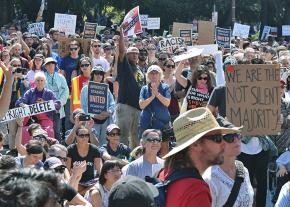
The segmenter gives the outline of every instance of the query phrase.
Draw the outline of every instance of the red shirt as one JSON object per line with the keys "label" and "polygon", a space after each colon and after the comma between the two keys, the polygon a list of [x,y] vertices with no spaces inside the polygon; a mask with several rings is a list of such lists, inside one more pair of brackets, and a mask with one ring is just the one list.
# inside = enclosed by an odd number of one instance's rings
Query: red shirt
{"label": "red shirt", "polygon": [[82,75],[80,75],[79,82],[79,86],[80,92],[82,90],[83,86],[85,86],[88,82],[89,78],[86,77]]}
{"label": "red shirt", "polygon": [[[211,199],[210,190],[208,184],[204,181],[200,179],[194,178],[183,178],[185,179],[181,179],[174,182],[168,187],[166,195],[166,207],[211,207]],[[166,172],[162,171],[159,176],[161,177],[159,177],[162,181],[166,175],[167,177]]]}

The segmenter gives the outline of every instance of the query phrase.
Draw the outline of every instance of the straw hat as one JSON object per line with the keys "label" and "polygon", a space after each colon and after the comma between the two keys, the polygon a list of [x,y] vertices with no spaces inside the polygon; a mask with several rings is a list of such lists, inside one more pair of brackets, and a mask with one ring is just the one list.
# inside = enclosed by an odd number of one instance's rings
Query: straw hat
{"label": "straw hat", "polygon": [[210,110],[204,107],[199,108],[190,110],[180,115],[173,123],[173,128],[176,139],[176,147],[172,149],[169,153],[164,156],[163,159],[171,156],[177,153],[186,148],[201,138],[206,135],[221,134],[227,134],[240,133],[240,129],[243,127],[225,128],[220,126],[210,111]]}

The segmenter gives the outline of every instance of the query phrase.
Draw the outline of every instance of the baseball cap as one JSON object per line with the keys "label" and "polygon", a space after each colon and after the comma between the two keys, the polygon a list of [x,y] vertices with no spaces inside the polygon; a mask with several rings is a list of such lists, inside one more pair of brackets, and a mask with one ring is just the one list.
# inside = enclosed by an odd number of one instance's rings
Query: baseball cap
{"label": "baseball cap", "polygon": [[136,47],[129,47],[126,52],[127,54],[130,53],[139,53],[139,49]]}
{"label": "baseball cap", "polygon": [[92,75],[94,72],[100,72],[105,73],[105,71],[103,67],[99,65],[98,66],[94,66],[91,72]]}
{"label": "baseball cap", "polygon": [[60,166],[64,166],[65,168],[65,166],[61,161],[59,158],[55,157],[51,157],[47,159],[46,160],[44,163],[44,169],[54,169]]}
{"label": "baseball cap", "polygon": [[103,47],[104,50],[108,49],[108,50],[113,48],[111,44],[107,42],[107,43],[104,44]]}
{"label": "baseball cap", "polygon": [[162,73],[162,69],[157,65],[153,65],[149,67],[147,71],[147,73],[149,73],[153,71],[158,71],[156,72]]}
{"label": "baseball cap", "polygon": [[121,207],[125,206],[132,207],[130,206],[147,207],[153,207],[155,206],[154,201],[154,197],[157,197],[159,193],[157,189],[153,184],[145,182],[145,181],[137,177],[129,175],[123,178],[122,178],[115,183],[112,188],[109,197],[109,207]]}
{"label": "baseball cap", "polygon": [[120,130],[119,126],[115,124],[110,124],[109,126],[108,124],[106,131],[107,129],[107,133],[110,133],[113,129],[117,129]]}
{"label": "baseball cap", "polygon": [[46,64],[51,63],[57,64],[56,60],[54,58],[50,57],[46,58],[43,65],[45,66]]}

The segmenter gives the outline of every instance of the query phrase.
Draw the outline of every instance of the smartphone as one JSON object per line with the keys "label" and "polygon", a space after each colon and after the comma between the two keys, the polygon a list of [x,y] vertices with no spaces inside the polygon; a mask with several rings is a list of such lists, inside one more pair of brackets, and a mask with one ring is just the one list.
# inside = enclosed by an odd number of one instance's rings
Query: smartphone
{"label": "smartphone", "polygon": [[90,115],[87,115],[83,114],[79,116],[79,121],[89,121],[91,119]]}

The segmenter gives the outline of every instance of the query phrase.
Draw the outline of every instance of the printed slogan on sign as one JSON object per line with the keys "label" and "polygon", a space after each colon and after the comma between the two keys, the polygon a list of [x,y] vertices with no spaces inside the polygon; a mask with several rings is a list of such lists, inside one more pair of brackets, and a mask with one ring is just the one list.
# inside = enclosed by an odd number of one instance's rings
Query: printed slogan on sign
{"label": "printed slogan on sign", "polygon": [[226,78],[227,86],[226,90],[227,112],[227,119],[237,126],[244,126],[242,133],[244,135],[272,135],[277,134],[280,130],[281,125],[280,120],[281,91],[280,90],[280,70],[278,65],[229,65],[226,69]]}
{"label": "printed slogan on sign", "polygon": [[90,81],[88,87],[88,113],[91,114],[95,115],[99,114],[104,111],[107,111],[108,92],[108,84],[98,83]]}

